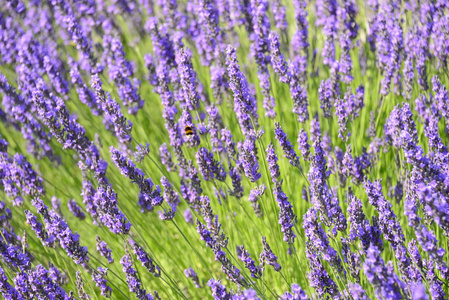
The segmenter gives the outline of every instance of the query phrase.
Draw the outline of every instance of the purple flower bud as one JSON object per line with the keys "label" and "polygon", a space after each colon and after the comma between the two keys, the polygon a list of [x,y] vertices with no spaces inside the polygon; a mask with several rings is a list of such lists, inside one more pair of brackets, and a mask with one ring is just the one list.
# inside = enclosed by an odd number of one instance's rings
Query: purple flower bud
{"label": "purple flower bud", "polygon": [[231,193],[230,194],[234,196],[239,199],[239,198],[243,197],[243,194],[244,190],[241,181],[241,176],[239,171],[231,165],[230,164],[229,171],[229,175],[232,181],[233,190],[229,192]]}
{"label": "purple flower bud", "polygon": [[310,264],[310,270],[308,274],[308,278],[311,286],[315,289],[319,297],[325,297],[326,294],[330,295],[334,298],[339,298],[339,293],[338,288],[335,283],[329,275],[323,265],[321,261],[316,254],[312,252],[308,249],[306,249],[306,255],[309,260]]}
{"label": "purple flower bud", "polygon": [[92,280],[95,282],[96,286],[100,288],[101,294],[103,296],[107,298],[111,297],[112,289],[108,284],[107,278],[107,273],[108,269],[106,268],[98,267],[97,270],[92,272]]}
{"label": "purple flower bud", "polygon": [[351,297],[355,300],[368,300],[371,299],[367,296],[365,291],[359,284],[355,283],[352,283],[348,285],[348,291]]}
{"label": "purple flower bud", "polygon": [[296,167],[300,167],[299,159],[293,147],[286,134],[283,130],[278,122],[276,122],[275,125],[275,136],[282,148],[284,153],[284,158],[285,156],[289,160],[290,164]]}
{"label": "purple flower bud", "polygon": [[304,129],[300,129],[298,136],[297,143],[298,141],[298,148],[301,152],[304,159],[304,160],[308,161],[311,159],[310,150],[310,146],[308,142],[308,137],[307,133]]}
{"label": "purple flower bud", "polygon": [[363,266],[365,274],[369,282],[373,285],[375,289],[376,297],[381,298],[402,299],[405,292],[404,289],[405,285],[392,270],[385,265],[383,260],[380,255],[380,251],[374,246],[370,246],[367,252],[367,256]]}
{"label": "purple flower bud", "polygon": [[298,284],[294,283],[291,286],[291,293],[289,292],[285,292],[280,299],[285,300],[307,300],[308,298],[306,294],[301,288]]}
{"label": "purple flower bud", "polygon": [[74,199],[69,199],[67,204],[69,209],[73,214],[75,217],[81,220],[83,220],[85,219],[85,215],[81,208]]}
{"label": "purple flower bud", "polygon": [[96,238],[96,249],[99,253],[100,251],[101,256],[105,257],[108,261],[109,264],[111,264],[115,261],[114,260],[112,256],[112,251],[105,241],[102,241],[100,237],[98,235]]}
{"label": "purple flower bud", "polygon": [[201,288],[201,283],[200,285],[199,279],[196,273],[193,268],[190,267],[190,268],[184,270],[185,275],[186,277],[191,279],[193,282],[196,288]]}
{"label": "purple flower bud", "polygon": [[264,236],[262,236],[262,240],[263,250],[260,255],[259,261],[261,270],[263,271],[264,269],[265,263],[273,267],[275,271],[279,272],[281,270],[281,266],[280,265],[277,261],[278,257],[274,254]]}
{"label": "purple flower bud", "polygon": [[166,167],[167,171],[170,172],[175,171],[177,168],[172,159],[172,155],[169,151],[166,144],[165,143],[161,145],[159,149],[159,153],[162,164]]}
{"label": "purple flower bud", "polygon": [[320,223],[318,223],[317,212],[313,209],[309,209],[304,216],[304,220],[303,227],[304,227],[308,250],[313,251],[316,255],[320,255],[322,259],[329,262],[333,268],[335,268],[340,274],[345,275],[345,271],[342,265],[341,260],[336,251],[330,244],[326,233],[322,227]]}
{"label": "purple flower bud", "polygon": [[192,213],[191,215],[191,211],[190,209],[186,209],[184,212],[184,218],[186,222],[186,223],[190,223],[192,224],[194,223]]}
{"label": "purple flower bud", "polygon": [[139,201],[138,203],[141,207],[141,211],[143,212],[152,210],[152,206],[158,206],[162,204],[163,200],[160,189],[158,185],[154,186],[154,185],[150,178],[145,178],[145,175],[141,169],[137,168],[131,159],[127,158],[118,150],[111,146],[110,149],[111,153],[111,157],[114,162],[121,171],[122,175],[127,176],[130,180],[138,185],[140,190]]}
{"label": "purple flower bud", "polygon": [[213,154],[206,149],[202,147],[198,151],[196,155],[199,169],[203,176],[206,181],[210,181],[215,178],[220,181],[224,181],[227,175],[222,164],[214,159]]}
{"label": "purple flower bud", "polygon": [[240,260],[244,263],[245,267],[246,268],[250,271],[252,279],[253,278],[259,279],[262,275],[262,272],[259,266],[256,265],[256,263],[251,257],[249,253],[244,247],[243,245],[241,246],[237,246],[237,255]]}
{"label": "purple flower bud", "polygon": [[249,89],[247,81],[239,66],[236,55],[236,49],[229,45],[226,50],[226,62],[229,79],[229,85],[234,97],[234,108],[242,131],[247,139],[253,139],[255,133],[254,123],[257,127],[258,122],[257,107],[255,100]]}
{"label": "purple flower bud", "polygon": [[5,299],[12,299],[23,300],[24,298],[19,293],[14,286],[11,285],[8,281],[8,279],[5,274],[4,270],[0,267],[0,290],[2,294]]}
{"label": "purple flower bud", "polygon": [[137,275],[137,271],[136,270],[133,266],[133,264],[131,256],[127,250],[125,254],[120,261],[120,263],[123,267],[123,272],[125,273],[129,289],[129,291],[135,294],[137,298],[142,299],[152,299],[151,294],[147,295],[146,290],[142,289],[142,285]]}
{"label": "purple flower bud", "polygon": [[285,193],[283,191],[281,186],[283,181],[275,182],[275,186],[273,189],[273,193],[278,204],[280,209],[279,214],[279,224],[281,224],[281,233],[283,231],[284,241],[291,245],[293,244],[296,237],[295,233],[293,232],[293,228],[297,222],[297,218],[293,211],[293,207]]}
{"label": "purple flower bud", "polygon": [[33,230],[45,246],[52,247],[54,246],[55,238],[54,236],[49,236],[43,225],[38,221],[36,216],[33,215],[30,211],[26,210],[25,211],[26,216],[27,220],[27,223]]}
{"label": "purple flower bud", "polygon": [[112,99],[109,93],[105,93],[102,87],[102,83],[98,75],[94,74],[91,78],[92,86],[96,93],[97,99],[101,104],[103,110],[114,125],[114,129],[117,137],[121,143],[126,144],[130,142],[131,140],[132,123],[123,116],[120,105],[116,101]]}
{"label": "purple flower bud", "polygon": [[235,162],[237,154],[237,153],[235,149],[235,143],[233,139],[233,137],[231,133],[228,129],[222,129],[221,132],[221,139],[223,143],[225,149],[229,157],[233,159]]}
{"label": "purple flower bud", "polygon": [[250,202],[253,209],[257,217],[262,217],[263,213],[261,210],[260,205],[258,202],[259,198],[263,195],[266,189],[265,185],[263,184],[259,186],[252,189],[249,194],[248,199],[249,203]]}
{"label": "purple flower bud", "polygon": [[215,300],[229,300],[232,298],[232,294],[228,293],[225,287],[218,281],[214,279],[210,279],[207,284],[211,287],[212,292],[212,296],[213,296]]}
{"label": "purple flower bud", "polygon": [[184,102],[186,103],[186,109],[190,110],[197,109],[199,106],[200,97],[198,93],[197,86],[197,76],[192,64],[190,51],[185,49],[181,48],[177,53],[178,72],[180,77],[180,81],[182,86],[184,98]]}
{"label": "purple flower bud", "polygon": [[241,163],[245,174],[248,179],[252,182],[255,182],[262,177],[259,171],[259,165],[257,155],[257,149],[255,143],[255,141],[250,139],[246,139],[243,144],[242,148],[240,152],[241,159]]}
{"label": "purple flower bud", "polygon": [[270,172],[270,173],[273,183],[275,183],[278,179],[280,175],[279,167],[277,163],[278,159],[278,158],[274,150],[273,144],[270,142],[267,149],[267,160]]}
{"label": "purple flower bud", "polygon": [[277,33],[273,31],[270,33],[269,37],[271,58],[271,62],[275,71],[279,76],[281,82],[286,83],[290,83],[291,77],[290,71],[286,61],[282,53],[281,54],[280,46],[279,37]]}
{"label": "purple flower bud", "polygon": [[[139,261],[141,262],[142,266],[146,268],[148,272],[152,274],[156,277],[160,277],[161,276],[161,272],[159,266],[158,266],[154,263],[152,259],[142,246],[141,247],[138,243],[131,239],[128,240],[128,241],[132,248],[134,253]],[[121,261],[122,265],[124,264]]]}

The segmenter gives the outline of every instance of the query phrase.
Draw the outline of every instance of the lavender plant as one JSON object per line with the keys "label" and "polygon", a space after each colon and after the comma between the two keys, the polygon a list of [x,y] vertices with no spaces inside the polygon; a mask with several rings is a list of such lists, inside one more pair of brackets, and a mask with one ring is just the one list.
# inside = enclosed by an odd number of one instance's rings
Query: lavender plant
{"label": "lavender plant", "polygon": [[4,299],[232,299],[447,299],[449,294],[449,163],[448,144],[449,122],[448,66],[449,44],[449,4],[444,1],[228,0],[36,1],[0,1],[0,279],[0,292]]}

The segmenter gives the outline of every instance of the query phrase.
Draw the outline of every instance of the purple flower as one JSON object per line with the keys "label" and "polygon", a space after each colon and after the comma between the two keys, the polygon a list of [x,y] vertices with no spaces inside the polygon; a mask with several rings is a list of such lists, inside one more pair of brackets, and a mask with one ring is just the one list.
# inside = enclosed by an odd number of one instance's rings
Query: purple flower
{"label": "purple flower", "polygon": [[270,173],[273,183],[275,183],[278,179],[280,175],[279,167],[277,163],[278,159],[278,158],[274,150],[273,143],[272,145],[271,141],[267,148],[267,160],[270,172]]}
{"label": "purple flower", "polygon": [[255,141],[250,139],[246,139],[243,144],[240,154],[241,163],[245,174],[248,179],[252,182],[256,182],[257,180],[261,178],[261,174],[259,171],[259,166],[257,154],[257,149],[255,143]]}
{"label": "purple flower", "polygon": [[281,230],[284,236],[284,241],[291,245],[293,244],[296,237],[295,233],[293,231],[293,227],[297,222],[297,218],[293,211],[293,207],[285,193],[283,191],[281,186],[283,181],[275,182],[275,186],[273,189],[273,193],[278,204],[280,209],[279,214],[279,224],[281,224]]}
{"label": "purple flower", "polygon": [[96,249],[99,253],[100,251],[101,256],[105,257],[108,261],[109,264],[111,264],[115,261],[114,260],[112,256],[112,251],[105,241],[102,241],[100,237],[98,235],[96,238]]}
{"label": "purple flower", "polygon": [[232,299],[232,295],[231,294],[227,292],[226,287],[225,287],[218,281],[212,278],[212,279],[209,280],[207,284],[211,287],[212,292],[212,296],[213,296],[215,300],[230,300]]}
{"label": "purple flower", "polygon": [[196,288],[201,288],[201,283],[200,285],[199,279],[196,273],[193,268],[190,267],[190,268],[184,270],[185,275],[186,277],[191,279],[193,282]]}
{"label": "purple flower", "polygon": [[327,181],[329,174],[324,156],[319,128],[317,128],[317,133],[312,132],[313,145],[315,149],[315,155],[312,161],[308,176],[310,184],[310,194],[311,202],[314,206],[315,209],[319,210],[324,218],[323,222],[327,226],[335,225],[337,230],[342,231],[346,230],[347,226],[346,220],[339,204],[338,198],[334,196],[327,184]]}
{"label": "purple flower", "polygon": [[68,57],[68,62],[70,66],[70,71],[71,81],[75,86],[79,99],[82,103],[87,105],[91,110],[94,115],[101,115],[103,112],[101,105],[98,101],[95,94],[87,85],[83,80],[81,73],[79,69],[79,63],[72,58],[73,57]]}
{"label": "purple flower", "polygon": [[244,191],[241,180],[241,176],[239,170],[230,165],[229,170],[229,177],[231,178],[232,182],[233,190],[229,193],[232,195],[239,199],[239,198],[243,197],[243,193]]}
{"label": "purple flower", "polygon": [[275,20],[275,24],[276,28],[280,30],[281,32],[286,30],[288,26],[288,24],[286,18],[286,9],[285,7],[280,0],[276,0],[271,3],[273,15]]}
{"label": "purple flower", "polygon": [[293,147],[286,134],[278,122],[276,122],[275,125],[275,136],[282,148],[284,153],[284,158],[285,156],[289,160],[290,164],[296,167],[300,167],[299,159]]}
{"label": "purple flower", "polygon": [[411,285],[411,295],[413,300],[428,300],[429,298],[426,292],[426,289],[422,282],[418,282]]}
{"label": "purple flower", "polygon": [[373,243],[372,230],[371,226],[364,213],[363,210],[362,202],[353,194],[352,190],[349,190],[348,197],[348,212],[349,234],[349,239],[352,241],[359,239],[361,242],[365,251],[366,251],[371,243]]}
{"label": "purple flower", "polygon": [[231,133],[228,129],[222,129],[221,132],[221,140],[228,156],[235,161],[236,159],[237,153],[235,149],[235,143],[233,139],[233,137]]}
{"label": "purple flower", "polygon": [[163,165],[165,166],[168,172],[175,171],[177,168],[172,159],[172,155],[169,151],[166,144],[165,143],[161,145],[159,149],[159,156]]}
{"label": "purple flower", "polygon": [[43,225],[38,221],[37,217],[27,210],[25,210],[26,217],[27,219],[27,223],[33,230],[45,246],[52,247],[54,246],[55,238],[54,236],[49,236]]}
{"label": "purple flower", "polygon": [[269,48],[267,35],[268,35],[270,27],[270,20],[267,14],[268,6],[268,1],[255,1],[251,3],[253,11],[253,26],[254,32],[251,36],[252,43],[251,46],[251,51],[257,65],[257,73],[263,97],[263,106],[265,110],[265,115],[273,119],[276,115],[274,109],[275,105],[275,101],[271,94],[271,87],[270,76],[268,68],[270,61]]}
{"label": "purple flower", "polygon": [[323,110],[325,119],[326,118],[330,118],[331,116],[331,109],[337,95],[335,88],[333,85],[331,80],[329,79],[321,81],[320,86],[318,92],[322,111]]}
{"label": "purple flower", "polygon": [[131,142],[131,137],[132,125],[131,121],[126,119],[122,114],[120,105],[116,101],[112,99],[109,93],[105,93],[102,87],[102,83],[98,75],[94,74],[91,78],[92,86],[96,93],[97,99],[101,104],[103,110],[114,125],[114,129],[117,137],[121,143],[126,144]]}
{"label": "purple flower", "polygon": [[45,193],[42,180],[34,170],[32,166],[22,154],[15,154],[12,159],[5,155],[0,155],[0,164],[2,171],[1,182],[2,182],[4,191],[6,192],[7,196],[13,199],[13,205],[17,206],[22,204],[24,200],[21,194],[32,196],[37,196],[44,195]]}
{"label": "purple flower", "polygon": [[280,265],[277,261],[278,257],[274,254],[264,236],[262,236],[262,240],[263,250],[260,255],[259,261],[261,270],[262,272],[264,269],[265,264],[267,264],[273,267],[275,271],[279,272],[281,270],[281,266]]}
{"label": "purple flower", "polygon": [[227,246],[227,239],[223,232],[221,232],[221,226],[218,222],[218,217],[216,217],[214,223],[211,222],[213,217],[209,202],[204,200],[208,200],[207,197],[203,197],[203,211],[203,215],[208,223],[208,227],[204,226],[198,219],[196,223],[197,227],[197,231],[200,235],[202,240],[205,241],[206,245],[212,250],[215,256],[215,260],[221,262],[221,268],[222,272],[226,274],[229,280],[241,286],[247,286],[248,284],[240,272],[240,270],[236,268],[226,256],[226,252],[221,249]]}
{"label": "purple flower", "polygon": [[8,281],[8,279],[5,274],[3,269],[0,266],[0,291],[5,299],[10,300],[8,299],[12,299],[23,300],[24,299],[14,287]]}
{"label": "purple flower", "polygon": [[380,255],[380,251],[374,246],[370,246],[367,252],[367,256],[363,265],[365,275],[370,283],[374,286],[376,297],[380,298],[389,299],[403,299],[404,289],[405,285],[398,277],[394,272],[394,270],[388,266],[385,265],[383,260]]}
{"label": "purple flower", "polygon": [[334,298],[339,298],[339,293],[338,288],[335,283],[329,275],[323,265],[321,261],[317,256],[317,255],[310,250],[306,248],[306,255],[309,260],[310,264],[310,269],[308,273],[308,277],[310,284],[316,291],[319,297],[325,297],[326,294],[331,296]]}
{"label": "purple flower", "polygon": [[49,144],[51,136],[45,132],[44,127],[41,125],[32,112],[33,110],[30,102],[16,92],[14,88],[10,85],[5,77],[0,72],[0,90],[3,94],[2,104],[10,122],[15,126],[21,130],[23,136],[27,141],[29,151],[38,158],[41,158],[45,156],[53,160],[55,159],[52,148]]}
{"label": "purple flower", "polygon": [[186,109],[191,110],[199,108],[200,97],[198,93],[197,87],[198,83],[196,78],[197,76],[192,64],[190,51],[183,48],[181,48],[177,53],[176,57],[178,65],[178,72],[180,77],[180,81],[183,89],[184,101],[183,101],[186,105]]}
{"label": "purple flower", "polygon": [[307,300],[308,298],[306,294],[301,288],[298,284],[294,283],[291,286],[291,294],[290,292],[286,292],[282,295],[281,299],[284,300]]}
{"label": "purple flower", "polygon": [[432,299],[445,299],[446,295],[443,289],[443,284],[437,276],[434,269],[434,262],[431,260],[426,260],[428,261],[424,261],[424,265],[423,267],[427,270],[425,274],[427,281],[429,284],[429,291],[432,297]]}
{"label": "purple flower", "polygon": [[248,197],[248,201],[250,202],[253,209],[257,217],[262,217],[263,213],[261,210],[260,204],[258,202],[259,198],[263,195],[266,189],[266,186],[263,184],[261,185],[257,187],[257,186],[251,190]]}
{"label": "purple flower", "polygon": [[147,294],[146,291],[142,287],[141,281],[138,278],[136,269],[133,266],[133,264],[131,256],[127,250],[125,254],[120,261],[120,263],[123,267],[123,272],[125,273],[129,289],[129,291],[135,294],[137,298],[142,299],[152,299],[152,298],[151,294]]}
{"label": "purple flower", "polygon": [[305,232],[307,248],[309,251],[313,251],[316,255],[320,255],[324,260],[329,262],[340,274],[344,275],[345,271],[343,268],[341,260],[336,251],[330,244],[326,233],[322,227],[320,223],[318,223],[318,218],[316,210],[310,208],[304,216],[304,221],[303,225]]}
{"label": "purple flower", "polygon": [[145,147],[141,144],[140,144],[136,146],[136,150],[134,153],[135,161],[139,163],[142,163],[145,157],[150,155],[150,144],[146,143]]}
{"label": "purple flower", "polygon": [[24,277],[30,286],[31,290],[35,293],[37,298],[45,298],[51,295],[56,299],[75,299],[70,296],[56,283],[52,280],[48,271],[41,265],[37,265],[34,270],[28,273],[28,276],[24,276]]}
{"label": "purple flower", "polygon": [[78,233],[73,233],[68,225],[63,218],[57,215],[54,210],[50,210],[47,217],[44,216],[45,220],[45,225],[49,235],[54,235],[58,239],[61,246],[67,253],[69,257],[73,259],[76,264],[86,264],[89,260],[87,247],[80,245],[79,240],[80,237]]}
{"label": "purple flower", "polygon": [[126,54],[123,48],[123,44],[121,43],[120,39],[111,37],[110,35],[103,35],[103,46],[105,50],[102,56],[106,58],[106,64],[109,70],[109,76],[114,82],[118,90],[118,93],[125,106],[129,107],[128,112],[131,114],[137,114],[138,110],[142,108],[145,103],[138,93],[138,89],[140,85],[140,81],[136,78],[132,78],[133,74],[133,68],[129,61],[125,59]]}
{"label": "purple flower", "polygon": [[154,186],[154,185],[150,178],[145,178],[145,175],[142,170],[136,167],[132,160],[126,157],[118,150],[111,146],[110,149],[112,159],[117,166],[121,171],[122,175],[127,176],[130,180],[138,185],[140,190],[139,200],[138,204],[140,205],[142,212],[151,211],[153,206],[158,206],[162,204],[163,200],[160,189],[158,185]]}
{"label": "purple flower", "polygon": [[279,37],[276,32],[271,32],[268,38],[270,43],[271,62],[275,71],[279,76],[281,82],[286,83],[290,83],[291,76],[289,68],[282,53],[281,54],[280,46]]}
{"label": "purple flower", "polygon": [[220,153],[224,151],[223,145],[223,141],[219,138],[220,131],[223,126],[222,118],[217,107],[213,105],[207,107],[207,113],[209,117],[209,123],[207,127],[209,131],[211,140],[212,148],[213,146],[213,151],[216,151]]}
{"label": "purple flower", "polygon": [[240,260],[244,263],[245,267],[246,268],[250,271],[252,279],[253,278],[259,279],[262,275],[262,271],[260,267],[256,265],[256,263],[251,257],[249,253],[244,247],[243,245],[241,246],[237,246],[237,255]]}
{"label": "purple flower", "polygon": [[256,127],[258,123],[257,106],[255,100],[249,89],[247,80],[241,70],[237,60],[235,47],[229,46],[226,49],[226,62],[229,79],[229,85],[234,97],[234,108],[242,131],[247,139],[253,139],[255,135],[253,123]]}
{"label": "purple flower", "polygon": [[75,217],[81,220],[83,220],[85,219],[85,215],[81,208],[74,199],[69,199],[67,204],[69,209],[73,214]]}
{"label": "purple flower", "polygon": [[86,293],[84,289],[84,283],[82,279],[80,271],[77,271],[76,274],[76,285],[78,293],[79,298],[82,300],[87,300],[91,299],[91,296]]}
{"label": "purple flower", "polygon": [[355,283],[350,283],[352,284],[348,284],[348,291],[351,297],[355,300],[368,300],[371,299],[367,296],[365,291],[359,284]]}
{"label": "purple flower", "polygon": [[112,289],[108,284],[107,278],[107,273],[108,269],[106,268],[98,267],[97,270],[92,272],[92,280],[95,282],[96,286],[100,288],[101,294],[103,296],[107,298],[111,297]]}
{"label": "purple flower", "polygon": [[308,137],[307,132],[303,129],[301,128],[299,132],[297,141],[298,143],[298,148],[301,152],[304,159],[304,160],[309,161],[311,158],[310,150],[310,146],[308,142]]}
{"label": "purple flower", "polygon": [[186,222],[186,223],[190,223],[192,224],[194,223],[192,213],[191,215],[191,211],[190,209],[186,209],[185,211],[184,209],[184,218]]}
{"label": "purple flower", "polygon": [[145,249],[132,239],[129,239],[128,241],[133,250],[133,251],[137,258],[141,263],[143,267],[145,267],[148,271],[148,272],[152,274],[156,277],[160,277],[161,276],[161,272],[159,266],[157,266],[149,255],[145,250]]}
{"label": "purple flower", "polygon": [[198,151],[196,155],[197,160],[199,169],[203,176],[206,181],[210,181],[215,178],[220,181],[224,181],[227,175],[222,164],[218,161],[214,159],[212,151],[211,153],[205,148],[201,147]]}

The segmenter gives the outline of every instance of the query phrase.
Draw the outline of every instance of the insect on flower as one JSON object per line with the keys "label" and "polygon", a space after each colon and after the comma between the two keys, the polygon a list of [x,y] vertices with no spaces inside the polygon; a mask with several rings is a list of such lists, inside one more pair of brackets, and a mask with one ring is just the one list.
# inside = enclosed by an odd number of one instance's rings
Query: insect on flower
{"label": "insect on flower", "polygon": [[185,126],[185,134],[186,136],[190,136],[194,134],[193,131],[192,127],[190,126]]}

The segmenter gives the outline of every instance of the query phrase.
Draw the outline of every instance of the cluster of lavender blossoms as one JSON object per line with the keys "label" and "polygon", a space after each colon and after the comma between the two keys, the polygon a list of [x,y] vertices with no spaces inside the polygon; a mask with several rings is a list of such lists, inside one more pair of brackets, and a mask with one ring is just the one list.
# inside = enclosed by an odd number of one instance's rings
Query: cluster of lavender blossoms
{"label": "cluster of lavender blossoms", "polygon": [[40,299],[188,299],[245,300],[268,299],[297,300],[314,299],[384,299],[441,300],[449,298],[449,138],[449,1],[226,0],[34,1],[15,0],[0,2],[0,233],[0,293],[5,300]]}

